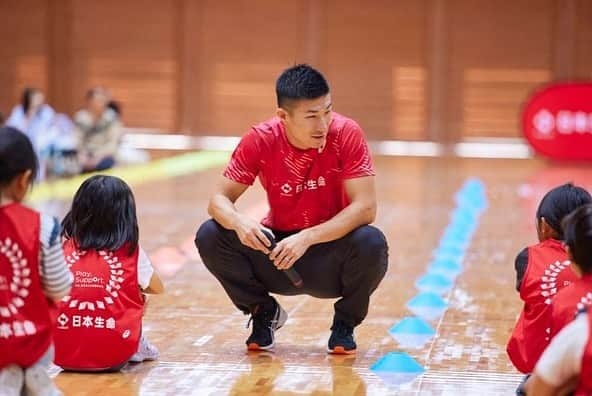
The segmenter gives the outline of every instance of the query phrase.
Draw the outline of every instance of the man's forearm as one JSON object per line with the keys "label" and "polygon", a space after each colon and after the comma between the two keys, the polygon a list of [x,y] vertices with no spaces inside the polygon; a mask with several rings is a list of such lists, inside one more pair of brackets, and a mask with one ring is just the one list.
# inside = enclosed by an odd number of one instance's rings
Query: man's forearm
{"label": "man's forearm", "polygon": [[369,224],[374,221],[376,212],[375,205],[361,202],[353,202],[345,208],[331,219],[326,222],[302,231],[307,234],[312,244],[322,243],[332,241],[343,237],[356,228],[360,226]]}
{"label": "man's forearm", "polygon": [[235,228],[236,221],[239,214],[234,205],[227,197],[221,194],[215,194],[211,199],[208,208],[208,212],[211,217],[225,228],[232,230]]}

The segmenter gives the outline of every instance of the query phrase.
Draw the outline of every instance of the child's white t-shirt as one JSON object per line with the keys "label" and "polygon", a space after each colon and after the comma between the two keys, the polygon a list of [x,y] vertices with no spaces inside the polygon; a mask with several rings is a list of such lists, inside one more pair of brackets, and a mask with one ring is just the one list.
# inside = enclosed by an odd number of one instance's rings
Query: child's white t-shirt
{"label": "child's white t-shirt", "polygon": [[554,386],[560,386],[572,378],[579,375],[581,371],[582,360],[589,335],[589,322],[586,314],[580,314],[577,318],[560,331],[553,339],[541,357],[536,366],[535,373],[539,376],[547,383]]}
{"label": "child's white t-shirt", "polygon": [[138,265],[138,270],[137,268],[138,276],[138,283],[141,289],[146,289],[150,284],[151,279],[154,272],[154,269],[150,260],[148,256],[144,250],[139,246]]}

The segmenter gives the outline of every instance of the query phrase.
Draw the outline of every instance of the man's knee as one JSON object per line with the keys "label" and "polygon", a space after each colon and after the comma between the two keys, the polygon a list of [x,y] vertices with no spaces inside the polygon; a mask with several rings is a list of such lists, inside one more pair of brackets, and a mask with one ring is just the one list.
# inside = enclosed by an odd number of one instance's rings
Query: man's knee
{"label": "man's knee", "polygon": [[384,234],[376,227],[370,225],[366,225],[358,228],[351,232],[350,236],[350,240],[356,249],[368,253],[379,254],[388,250],[388,246]]}
{"label": "man's knee", "polygon": [[198,250],[200,255],[205,256],[209,255],[214,252],[217,248],[219,239],[221,232],[220,226],[213,219],[209,219],[202,224],[199,228],[196,234],[195,239],[195,245]]}
{"label": "man's knee", "polygon": [[384,234],[376,227],[370,225],[366,225],[358,228],[350,233],[350,242],[354,250],[362,257],[364,257],[364,262],[377,267],[386,267],[388,263],[388,245]]}

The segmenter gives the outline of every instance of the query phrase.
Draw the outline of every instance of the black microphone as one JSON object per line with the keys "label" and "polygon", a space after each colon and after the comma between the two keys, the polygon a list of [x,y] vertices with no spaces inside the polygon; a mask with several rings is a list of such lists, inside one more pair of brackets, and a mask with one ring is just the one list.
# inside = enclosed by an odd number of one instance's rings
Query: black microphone
{"label": "black microphone", "polygon": [[[303,284],[303,280],[297,271],[296,271],[293,266],[287,269],[282,270],[294,286],[298,288],[302,288]],[[271,243],[271,245],[268,249],[271,251],[276,247],[276,243],[275,238],[271,233],[265,229],[262,229],[263,233],[264,233]]]}

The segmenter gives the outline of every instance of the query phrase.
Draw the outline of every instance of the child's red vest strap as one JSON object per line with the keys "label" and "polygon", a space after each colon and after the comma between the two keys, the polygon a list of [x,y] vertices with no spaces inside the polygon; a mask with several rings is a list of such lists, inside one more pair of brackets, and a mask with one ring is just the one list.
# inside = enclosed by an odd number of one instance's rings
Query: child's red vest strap
{"label": "child's red vest strap", "polygon": [[37,212],[15,203],[0,208],[0,368],[10,364],[16,364],[23,367],[29,367],[38,361],[51,345],[51,335],[52,329],[47,301],[43,293],[39,273],[40,237],[40,217]]}
{"label": "child's red vest strap", "polygon": [[132,255],[128,255],[128,245],[114,252],[98,251],[78,251],[72,241],[67,241],[64,245],[67,261],[74,276],[74,283],[71,293],[60,302],[57,320],[55,339],[56,350],[55,363],[61,367],[73,369],[101,370],[111,368],[124,363],[136,352],[141,334],[141,325],[144,302],[138,284],[137,266],[138,262],[138,248]]}

